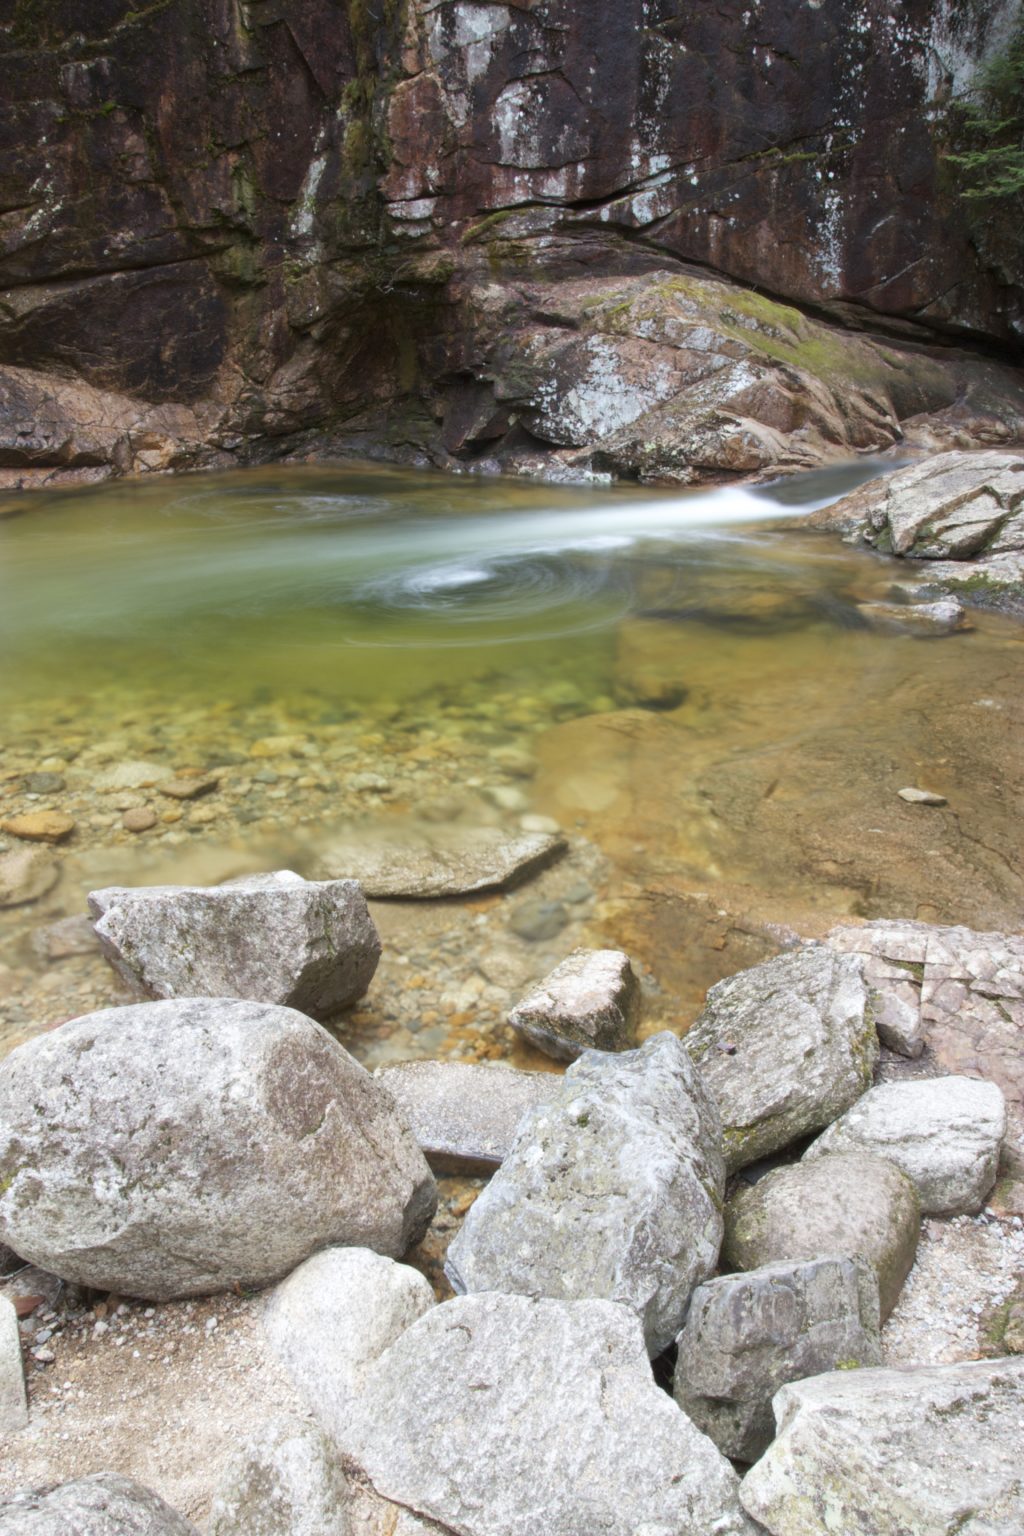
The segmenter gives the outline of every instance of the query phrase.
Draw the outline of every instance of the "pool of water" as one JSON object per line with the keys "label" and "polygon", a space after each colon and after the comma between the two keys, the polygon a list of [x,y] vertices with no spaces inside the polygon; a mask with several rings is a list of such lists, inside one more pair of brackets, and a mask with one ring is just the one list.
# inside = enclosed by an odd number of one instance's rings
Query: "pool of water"
{"label": "pool of water", "polygon": [[[1019,796],[1019,625],[979,614],[970,633],[926,641],[873,625],[868,604],[914,571],[794,526],[793,515],[832,500],[877,470],[862,462],[757,490],[738,488],[676,494],[463,479],[378,468],[295,468],[135,482],[28,499],[0,524],[0,693],[4,814],[63,808],[76,819],[56,895],[0,913],[0,962],[23,993],[50,964],[32,944],[34,928],[79,910],[82,888],[108,879],[217,878],[228,866],[213,850],[307,869],[338,829],[400,828],[549,818],[605,860],[579,936],[628,941],[665,988],[695,992],[719,962],[693,952],[694,902],[734,916],[726,936],[760,923],[812,928],[846,915],[926,916],[1000,926],[1023,893],[1006,852]],[[216,787],[194,802],[170,802],[129,767],[140,762],[212,775]],[[949,810],[913,812],[895,797],[900,785],[922,784],[949,796]],[[126,814],[152,807],[156,822],[140,836],[125,828]]]}

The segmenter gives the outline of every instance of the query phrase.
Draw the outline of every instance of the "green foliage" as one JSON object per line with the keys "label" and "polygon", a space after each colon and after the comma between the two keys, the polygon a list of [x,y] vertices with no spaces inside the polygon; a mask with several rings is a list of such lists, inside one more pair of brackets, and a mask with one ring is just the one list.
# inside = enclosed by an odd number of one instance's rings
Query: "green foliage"
{"label": "green foliage", "polygon": [[1022,6],[1006,49],[993,56],[976,75],[967,93],[952,103],[948,125],[953,147],[947,152],[946,160],[959,174],[961,196],[975,202],[997,202],[1007,199],[1024,199],[1024,10]]}

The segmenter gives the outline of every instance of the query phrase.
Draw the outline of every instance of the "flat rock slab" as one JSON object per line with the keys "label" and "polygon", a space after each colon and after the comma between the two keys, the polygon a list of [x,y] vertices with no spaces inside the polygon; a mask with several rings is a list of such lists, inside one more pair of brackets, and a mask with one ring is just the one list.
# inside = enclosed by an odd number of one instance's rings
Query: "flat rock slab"
{"label": "flat rock slab", "polygon": [[740,1187],[726,1206],[722,1266],[745,1271],[785,1260],[812,1259],[836,1255],[859,1256],[870,1262],[878,1280],[882,1321],[891,1313],[915,1256],[920,1230],[920,1203],[914,1183],[892,1163],[865,1152],[838,1153],[776,1170],[752,1186]]}
{"label": "flat rock slab", "polygon": [[377,1068],[375,1075],[392,1096],[404,1121],[408,1124],[434,1172],[473,1175],[491,1175],[505,1159],[524,1114],[561,1089],[561,1077],[553,1073],[531,1073],[500,1065],[443,1060],[406,1062]]}
{"label": "flat rock slab", "polygon": [[695,1422],[732,1459],[753,1462],[762,1454],[775,1434],[771,1403],[775,1391],[784,1383],[830,1370],[880,1364],[878,1284],[872,1269],[862,1258],[835,1257],[770,1264],[746,1273],[719,1277],[703,1283],[694,1293],[684,1328],[677,1339],[678,1351],[674,1377],[674,1398]]}
{"label": "flat rock slab", "polygon": [[0,1502],[0,1536],[200,1536],[195,1527],[150,1490],[131,1478],[104,1472],[46,1489],[19,1492]]}
{"label": "flat rock slab", "polygon": [[781,955],[720,982],[710,989],[704,1009],[684,1041],[718,1105],[723,1124],[726,1165],[730,1173],[830,1124],[869,1088],[879,1048],[859,961],[853,956],[838,956],[825,946],[811,945]]}
{"label": "flat rock slab", "polygon": [[0,1296],[0,1437],[16,1432],[28,1423],[28,1411],[18,1319],[15,1307],[5,1296]]}
{"label": "flat rock slab", "polygon": [[874,1536],[1018,1536],[1024,1527],[1024,1436],[1024,1361],[1001,1360],[901,1370],[876,1369],[826,1374],[783,1387],[773,1402],[779,1431],[774,1444],[743,1481],[740,1496],[745,1508],[774,1536],[830,1536],[834,1533],[870,1532]]}
{"label": "flat rock slab", "polygon": [[118,887],[90,892],[89,903],[101,949],[111,964],[134,987],[151,997],[234,997],[292,1007],[314,1018],[327,1018],[364,995],[375,972],[381,953],[380,939],[358,884],[351,880],[309,882],[287,870],[212,887]]}
{"label": "flat rock slab", "polygon": [[891,1160],[911,1178],[918,1190],[923,1213],[947,1215],[980,1211],[995,1182],[999,1154],[1006,1127],[1005,1099],[996,1084],[959,1076],[877,1084],[806,1150],[804,1161],[835,1152],[866,1151]]}
{"label": "flat rock slab", "polygon": [[197,998],[133,1005],[90,1014],[29,1040],[0,1062],[0,1235],[28,1262],[78,1284],[159,1300],[270,1282],[328,1243],[352,1243],[397,1255],[419,1240],[433,1216],[437,1188],[417,1145],[382,1088],[325,1030],[297,1011],[248,1002]]}
{"label": "flat rock slab", "polygon": [[209,1536],[313,1536],[349,1536],[348,1508],[350,1501],[347,1482],[332,1446],[317,1427],[294,1415],[281,1414],[261,1425],[225,1470],[214,1497],[209,1520]]}
{"label": "flat rock slab", "polygon": [[512,1009],[507,1022],[532,1044],[556,1060],[573,1061],[585,1050],[620,1051],[634,1046],[641,1005],[640,985],[626,953],[616,950],[580,949],[574,951]]}
{"label": "flat rock slab", "polygon": [[505,1161],[470,1210],[448,1253],[446,1272],[456,1292],[500,1291],[569,1299],[600,1297],[626,1304],[640,1317],[652,1356],[668,1346],[681,1325],[692,1289],[715,1269],[721,1237],[724,1172],[720,1151],[720,1123],[711,1099],[677,1036],[662,1032],[634,1051],[619,1054],[587,1053],[569,1068],[556,1093],[523,1117]]}
{"label": "flat rock slab", "polygon": [[317,873],[323,878],[349,878],[357,880],[370,898],[428,898],[449,897],[514,886],[549,865],[567,849],[566,839],[556,834],[510,834],[493,828],[469,828],[411,835],[400,842],[353,837],[324,849]]}
{"label": "flat rock slab", "polygon": [[738,1479],[728,1463],[653,1380],[637,1320],[627,1309],[606,1301],[567,1302],[488,1293],[456,1299],[431,1309],[382,1354],[340,1439],[342,1452],[357,1462],[381,1494],[465,1536],[669,1536],[755,1536],[737,1502]]}

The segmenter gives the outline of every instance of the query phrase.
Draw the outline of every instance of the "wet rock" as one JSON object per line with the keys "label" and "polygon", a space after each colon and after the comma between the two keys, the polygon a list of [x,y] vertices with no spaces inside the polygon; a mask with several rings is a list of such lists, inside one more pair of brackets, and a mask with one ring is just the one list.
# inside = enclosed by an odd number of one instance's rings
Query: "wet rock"
{"label": "wet rock", "polygon": [[142,789],[157,785],[161,781],[172,777],[171,771],[166,765],[145,760],[127,760],[96,772],[91,777],[91,788],[98,793],[113,793],[118,791]]}
{"label": "wet rock", "polygon": [[778,1432],[775,1442],[743,1481],[740,1495],[744,1508],[774,1536],[802,1536],[827,1531],[898,1532],[1018,1536],[1024,1511],[1024,1487],[1021,1480],[1021,1424],[1024,1419],[1024,1362],[977,1362],[896,1370],[876,1369],[825,1374],[781,1388],[774,1403]]}
{"label": "wet rock", "polygon": [[456,1292],[494,1290],[567,1299],[598,1296],[622,1303],[638,1313],[651,1354],[661,1353],[679,1330],[692,1289],[714,1269],[722,1234],[721,1203],[724,1184],[719,1121],[713,1102],[676,1036],[662,1032],[635,1051],[612,1055],[588,1051],[568,1070],[556,1094],[523,1117],[504,1163],[470,1210],[448,1253],[446,1272]]}
{"label": "wet rock", "polygon": [[0,909],[31,903],[39,899],[53,888],[59,877],[59,866],[41,849],[25,847],[15,849],[0,855]]}
{"label": "wet rock", "polygon": [[898,796],[907,803],[911,804],[936,807],[944,806],[948,803],[946,797],[936,792],[914,787],[905,787],[897,791]]}
{"label": "wet rock", "polygon": [[527,942],[539,943],[555,938],[569,923],[569,914],[562,901],[533,898],[520,903],[513,909],[509,919],[509,929]]}
{"label": "wet rock", "polygon": [[694,1292],[684,1328],[679,1336],[674,1381],[674,1399],[730,1459],[755,1462],[774,1437],[771,1397],[783,1383],[837,1369],[880,1364],[878,1283],[871,1267],[860,1258],[832,1257],[809,1261],[787,1261],[707,1281]]}
{"label": "wet rock", "polygon": [[627,955],[620,951],[576,949],[510,1011],[508,1022],[529,1042],[556,1060],[573,1061],[585,1050],[622,1051],[634,1046],[641,1005],[640,986]]}
{"label": "wet rock", "polygon": [[948,1214],[979,1211],[995,1182],[1000,1149],[1006,1126],[1005,1098],[996,1084],[959,1076],[878,1084],[869,1091],[806,1150],[805,1160],[837,1152],[864,1151],[886,1158],[906,1173],[916,1185],[924,1214]]}
{"label": "wet rock", "polygon": [[72,916],[55,921],[40,929],[33,935],[32,942],[33,948],[40,957],[50,962],[80,955],[99,953],[99,942],[89,919],[84,916]]}
{"label": "wet rock", "polygon": [[155,811],[148,807],[132,807],[125,811],[122,817],[122,825],[125,830],[134,833],[140,833],[150,830],[157,825],[158,818]]}
{"label": "wet rock", "polygon": [[110,1473],[100,1473],[51,1487],[17,1493],[0,1501],[0,1536],[77,1536],[198,1536],[197,1529],[150,1490],[132,1478]]}
{"label": "wet rock", "polygon": [[[0,1296],[0,1437],[14,1433],[27,1425],[29,1417],[17,1313],[14,1306],[6,1296]],[[0,1529],[2,1529],[2,1513],[0,1513]]]}
{"label": "wet rock", "polygon": [[561,1087],[561,1079],[554,1074],[524,1072],[502,1065],[447,1060],[406,1062],[378,1068],[375,1075],[387,1089],[435,1172],[488,1175],[495,1171],[506,1156],[523,1115]]}
{"label": "wet rock", "polygon": [[382,1495],[467,1536],[572,1536],[599,1531],[610,1536],[671,1532],[676,1536],[754,1536],[737,1504],[737,1480],[727,1461],[653,1381],[639,1326],[628,1310],[607,1301],[567,1301],[489,1294],[457,1298],[434,1308],[403,1333],[379,1358],[338,1440],[344,1455],[355,1460]]}
{"label": "wet rock", "polygon": [[161,779],[157,785],[159,793],[177,800],[192,800],[210,793],[218,787],[219,779],[213,776],[203,776],[187,777],[186,776]]}
{"label": "wet rock", "polygon": [[366,993],[381,954],[380,939],[356,881],[310,882],[285,870],[272,875],[251,877],[216,887],[113,887],[88,895],[97,937],[108,960],[127,981],[152,997],[201,996],[243,998],[293,1007],[315,1018],[329,1017]]}
{"label": "wet rock", "polygon": [[962,605],[952,597],[928,602],[922,602],[911,605],[880,602],[866,602],[858,605],[858,611],[870,627],[885,632],[905,633],[923,638],[945,636],[958,632],[966,632],[973,628]]}
{"label": "wet rock", "polygon": [[336,1440],[342,1439],[377,1357],[436,1302],[429,1283],[420,1272],[369,1250],[356,1248],[328,1248],[305,1261],[269,1295],[264,1314],[264,1327],[270,1346],[328,1434]]}
{"label": "wet rock", "polygon": [[77,1283],[157,1300],[266,1283],[283,1275],[317,1249],[332,1243],[361,1244],[389,1254],[401,1254],[423,1234],[436,1206],[436,1187],[421,1154],[384,1091],[320,1026],[293,1010],[240,1001],[194,998],[109,1009],[74,1020],[17,1047],[0,1066],[0,1234],[27,1260]]}
{"label": "wet rock", "polygon": [[913,1181],[892,1163],[863,1151],[834,1154],[773,1171],[752,1186],[740,1187],[726,1205],[722,1266],[745,1271],[784,1261],[817,1259],[837,1255],[860,1256],[870,1263],[877,1277],[882,1321],[889,1315],[897,1300],[916,1253],[920,1227],[920,1203]]}
{"label": "wet rock", "polygon": [[56,811],[39,811],[26,813],[4,820],[0,825],[0,830],[24,840],[54,844],[65,841],[75,829],[75,819],[65,813]]}
{"label": "wet rock", "polygon": [[731,1172],[829,1124],[869,1087],[879,1047],[858,959],[836,955],[824,946],[806,946],[720,981],[710,989],[704,1009],[684,1041],[717,1103],[723,1121],[726,1164]]}
{"label": "wet rock", "polygon": [[27,775],[23,781],[23,787],[26,793],[41,795],[61,793],[65,787],[65,778],[60,774],[47,771],[39,771]]}
{"label": "wet rock", "polygon": [[297,1416],[283,1413],[263,1424],[227,1467],[215,1493],[209,1517],[209,1536],[331,1536],[349,1536],[348,1485],[333,1448],[320,1430]]}
{"label": "wet rock", "polygon": [[545,868],[566,850],[565,838],[548,834],[510,834],[493,828],[451,828],[430,837],[423,833],[399,842],[353,839],[325,848],[317,873],[323,878],[349,877],[358,880],[370,898],[431,898],[457,895],[512,886]]}

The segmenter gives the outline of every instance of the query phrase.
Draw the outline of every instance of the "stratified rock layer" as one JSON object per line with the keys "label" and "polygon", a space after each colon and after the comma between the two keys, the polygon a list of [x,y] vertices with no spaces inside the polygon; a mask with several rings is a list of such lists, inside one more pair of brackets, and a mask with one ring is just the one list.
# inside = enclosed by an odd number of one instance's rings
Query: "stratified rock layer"
{"label": "stratified rock layer", "polygon": [[807,946],[720,981],[710,991],[703,1011],[684,1041],[716,1101],[722,1118],[727,1169],[731,1172],[831,1123],[868,1088],[879,1049],[858,959],[838,956],[824,946]]}
{"label": "stratified rock layer", "polygon": [[590,1051],[569,1068],[557,1094],[525,1116],[501,1168],[475,1202],[448,1252],[446,1272],[456,1291],[500,1291],[567,1299],[600,1297],[626,1304],[640,1317],[650,1353],[659,1354],[676,1335],[693,1288],[715,1268],[722,1231],[721,1202],[724,1189],[719,1120],[712,1101],[676,1036],[663,1032],[635,1051],[611,1055]]}
{"label": "stratified rock layer", "polygon": [[361,1244],[397,1256],[421,1237],[436,1207],[436,1188],[425,1161],[386,1093],[320,1026],[293,1010],[230,1000],[190,999],[127,1006],[87,1015],[19,1046],[0,1065],[0,1232],[27,1261],[81,1284],[160,1300],[278,1279],[316,1249],[331,1243]]}
{"label": "stratified rock layer", "polygon": [[350,879],[314,883],[283,871],[214,887],[119,887],[90,892],[89,902],[101,948],[112,965],[131,984],[151,997],[234,997],[292,1007],[314,1018],[329,1017],[364,994],[373,978],[381,952],[380,940],[358,883]]}
{"label": "stratified rock layer", "polygon": [[1024,1418],[1024,1361],[982,1361],[938,1367],[832,1373],[784,1386],[775,1398],[778,1438],[741,1484],[743,1506],[775,1536],[821,1536],[833,1532],[871,1532],[873,1536],[954,1536],[1018,1536],[1024,1520],[1024,1475],[1021,1463],[1021,1425]]}

